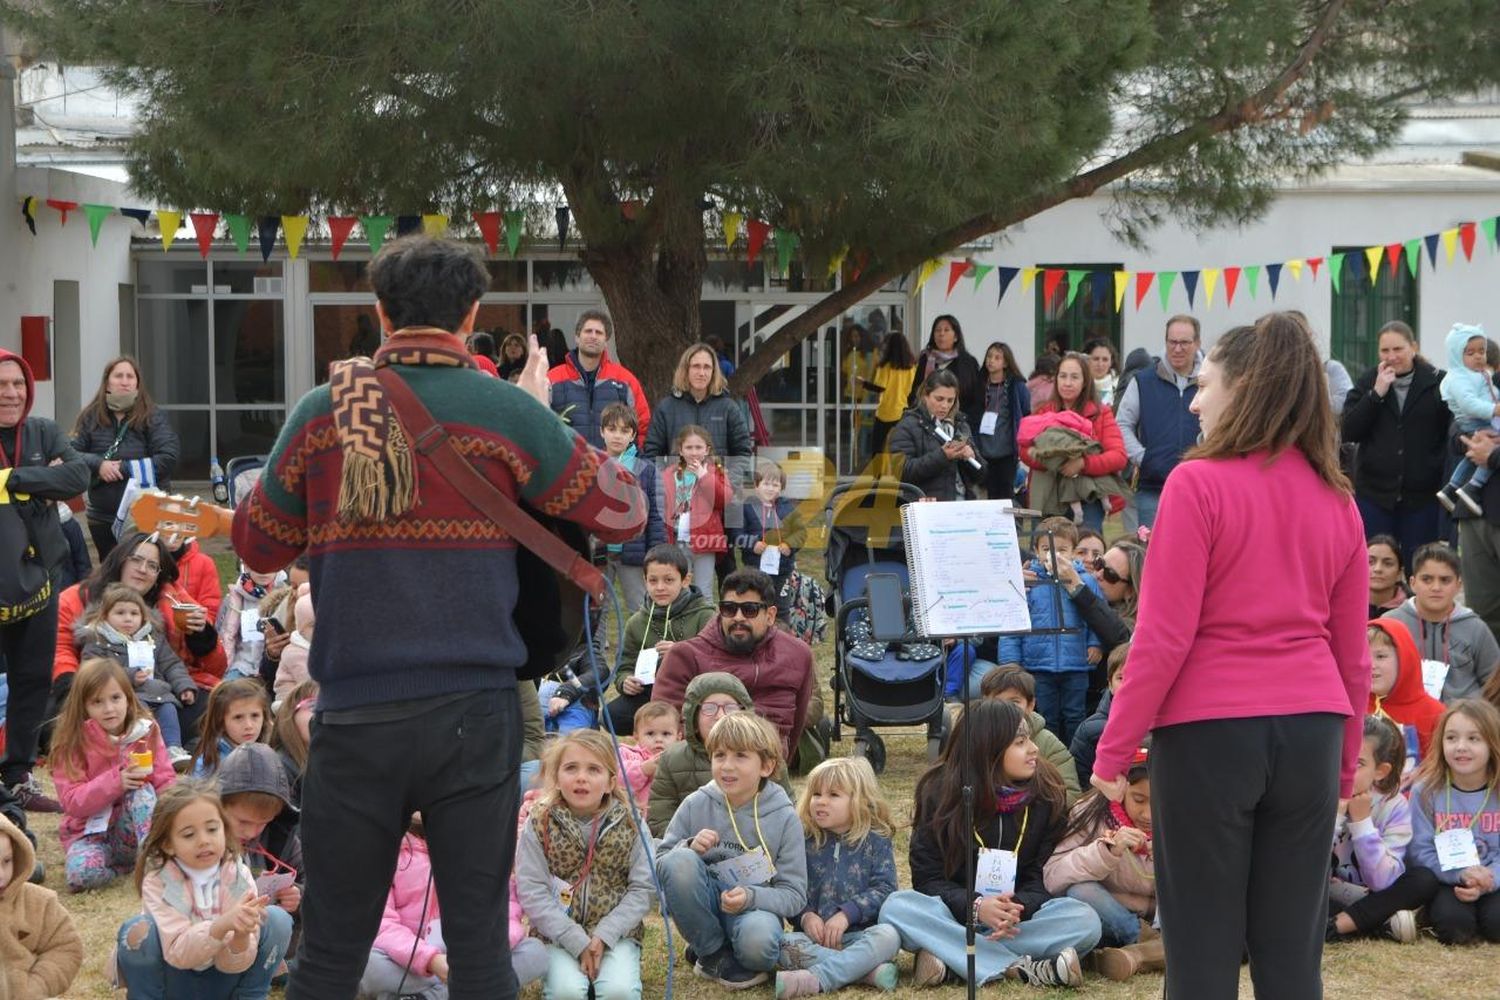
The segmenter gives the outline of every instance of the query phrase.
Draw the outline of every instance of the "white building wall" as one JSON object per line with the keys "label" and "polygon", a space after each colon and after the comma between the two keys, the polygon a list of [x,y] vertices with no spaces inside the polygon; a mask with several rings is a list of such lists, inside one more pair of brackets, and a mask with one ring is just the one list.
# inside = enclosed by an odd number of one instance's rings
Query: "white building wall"
{"label": "white building wall", "polygon": [[[1343,179],[1281,194],[1261,221],[1241,229],[1220,229],[1199,235],[1172,223],[1154,232],[1144,253],[1115,240],[1103,223],[1109,200],[1099,197],[1067,203],[1032,219],[1008,233],[996,234],[993,249],[975,258],[978,263],[1022,267],[1040,264],[1119,262],[1125,270],[1184,270],[1281,262],[1293,258],[1328,256],[1334,247],[1380,245],[1407,240],[1500,213],[1500,174],[1459,166],[1354,167]],[[1036,303],[1042,278],[1023,294],[1019,274],[997,307],[998,278],[991,272],[975,292],[972,279],[962,279],[947,298],[947,258],[919,293],[919,342],[924,344],[934,316],[948,312],[960,319],[968,348],[978,357],[991,340],[1007,341],[1027,373],[1035,360]],[[1425,248],[1418,283],[1419,335],[1424,353],[1442,365],[1444,335],[1453,321],[1481,322],[1500,335],[1500,255],[1490,249],[1480,233],[1472,261],[1465,261],[1459,247],[1450,266],[1440,243],[1436,271],[1428,263]],[[1179,276],[1164,311],[1154,283],[1138,311],[1134,305],[1134,277],[1123,301],[1122,355],[1139,346],[1160,355],[1166,317],[1188,311],[1201,319],[1206,344],[1230,327],[1252,321],[1273,306],[1264,272],[1254,299],[1242,276],[1232,307],[1226,307],[1222,277],[1209,309],[1201,278],[1192,310]],[[1315,280],[1305,267],[1299,282],[1284,269],[1273,308],[1299,309],[1308,316],[1326,353],[1333,295],[1326,265]],[[1362,254],[1354,265],[1367,266]]]}

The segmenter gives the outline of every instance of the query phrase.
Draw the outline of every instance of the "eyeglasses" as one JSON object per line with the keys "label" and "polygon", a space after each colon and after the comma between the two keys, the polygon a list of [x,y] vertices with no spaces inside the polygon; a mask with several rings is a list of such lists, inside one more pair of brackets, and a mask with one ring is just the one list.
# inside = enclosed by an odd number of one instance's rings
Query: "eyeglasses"
{"label": "eyeglasses", "polygon": [[768,606],[765,602],[753,601],[734,601],[724,600],[719,602],[718,608],[720,616],[727,619],[732,619],[739,615],[748,620],[759,616]]}
{"label": "eyeglasses", "polygon": [[126,561],[130,564],[136,566],[150,573],[154,574],[159,573],[161,567],[159,563],[143,556],[137,555],[132,555]]}
{"label": "eyeglasses", "polygon": [[1092,568],[1100,575],[1105,582],[1115,585],[1130,583],[1129,579],[1120,575],[1106,563],[1102,556],[1094,560]]}
{"label": "eyeglasses", "polygon": [[1192,340],[1179,340],[1169,339],[1165,342],[1168,348],[1183,350],[1191,348],[1195,345],[1196,341]]}
{"label": "eyeglasses", "polygon": [[726,704],[710,703],[706,702],[701,704],[699,710],[701,714],[710,718],[721,715],[726,715],[738,712],[742,710],[742,706],[736,703]]}

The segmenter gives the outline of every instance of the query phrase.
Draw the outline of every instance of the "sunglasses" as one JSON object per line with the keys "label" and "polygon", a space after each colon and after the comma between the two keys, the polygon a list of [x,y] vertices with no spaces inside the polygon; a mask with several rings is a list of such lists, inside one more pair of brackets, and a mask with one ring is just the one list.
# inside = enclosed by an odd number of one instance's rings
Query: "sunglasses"
{"label": "sunglasses", "polygon": [[1114,585],[1129,583],[1129,579],[1120,575],[1106,563],[1103,557],[1098,557],[1093,562],[1092,568],[1098,573],[1105,582]]}
{"label": "sunglasses", "polygon": [[738,615],[748,620],[759,616],[768,606],[765,602],[751,601],[744,601],[740,602],[724,600],[719,602],[718,608],[720,616],[727,619],[733,619]]}

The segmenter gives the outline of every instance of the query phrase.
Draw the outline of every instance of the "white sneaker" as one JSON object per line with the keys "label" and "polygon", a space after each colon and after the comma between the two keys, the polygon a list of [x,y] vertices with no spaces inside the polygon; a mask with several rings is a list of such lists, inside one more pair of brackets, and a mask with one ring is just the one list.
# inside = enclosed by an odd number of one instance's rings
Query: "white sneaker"
{"label": "white sneaker", "polygon": [[192,760],[192,755],[180,746],[172,746],[168,748],[168,755],[174,770],[183,770],[185,765]]}
{"label": "white sneaker", "polygon": [[1407,944],[1414,943],[1417,939],[1417,924],[1415,911],[1408,909],[1396,911],[1386,924],[1386,928],[1391,938],[1398,943]]}

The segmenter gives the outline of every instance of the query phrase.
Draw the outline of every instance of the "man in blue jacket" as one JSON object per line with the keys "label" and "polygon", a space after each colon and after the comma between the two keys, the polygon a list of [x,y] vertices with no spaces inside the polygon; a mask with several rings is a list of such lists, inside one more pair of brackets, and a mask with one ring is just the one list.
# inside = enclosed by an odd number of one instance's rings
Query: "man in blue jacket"
{"label": "man in blue jacket", "polygon": [[1152,527],[1165,479],[1187,450],[1197,443],[1200,433],[1199,418],[1188,409],[1196,393],[1196,380],[1201,359],[1201,326],[1195,317],[1180,313],[1167,321],[1165,339],[1166,353],[1153,369],[1142,371],[1129,383],[1117,402],[1116,421],[1121,431],[1129,461],[1137,469],[1136,498],[1140,526]]}
{"label": "man in blue jacket", "polygon": [[576,346],[563,362],[548,370],[552,409],[567,420],[574,430],[596,448],[604,449],[600,418],[605,407],[612,403],[619,402],[631,407],[637,415],[637,447],[644,445],[652,413],[636,376],[608,355],[607,344],[612,334],[612,322],[607,314],[599,310],[587,310],[579,317],[575,330]]}

